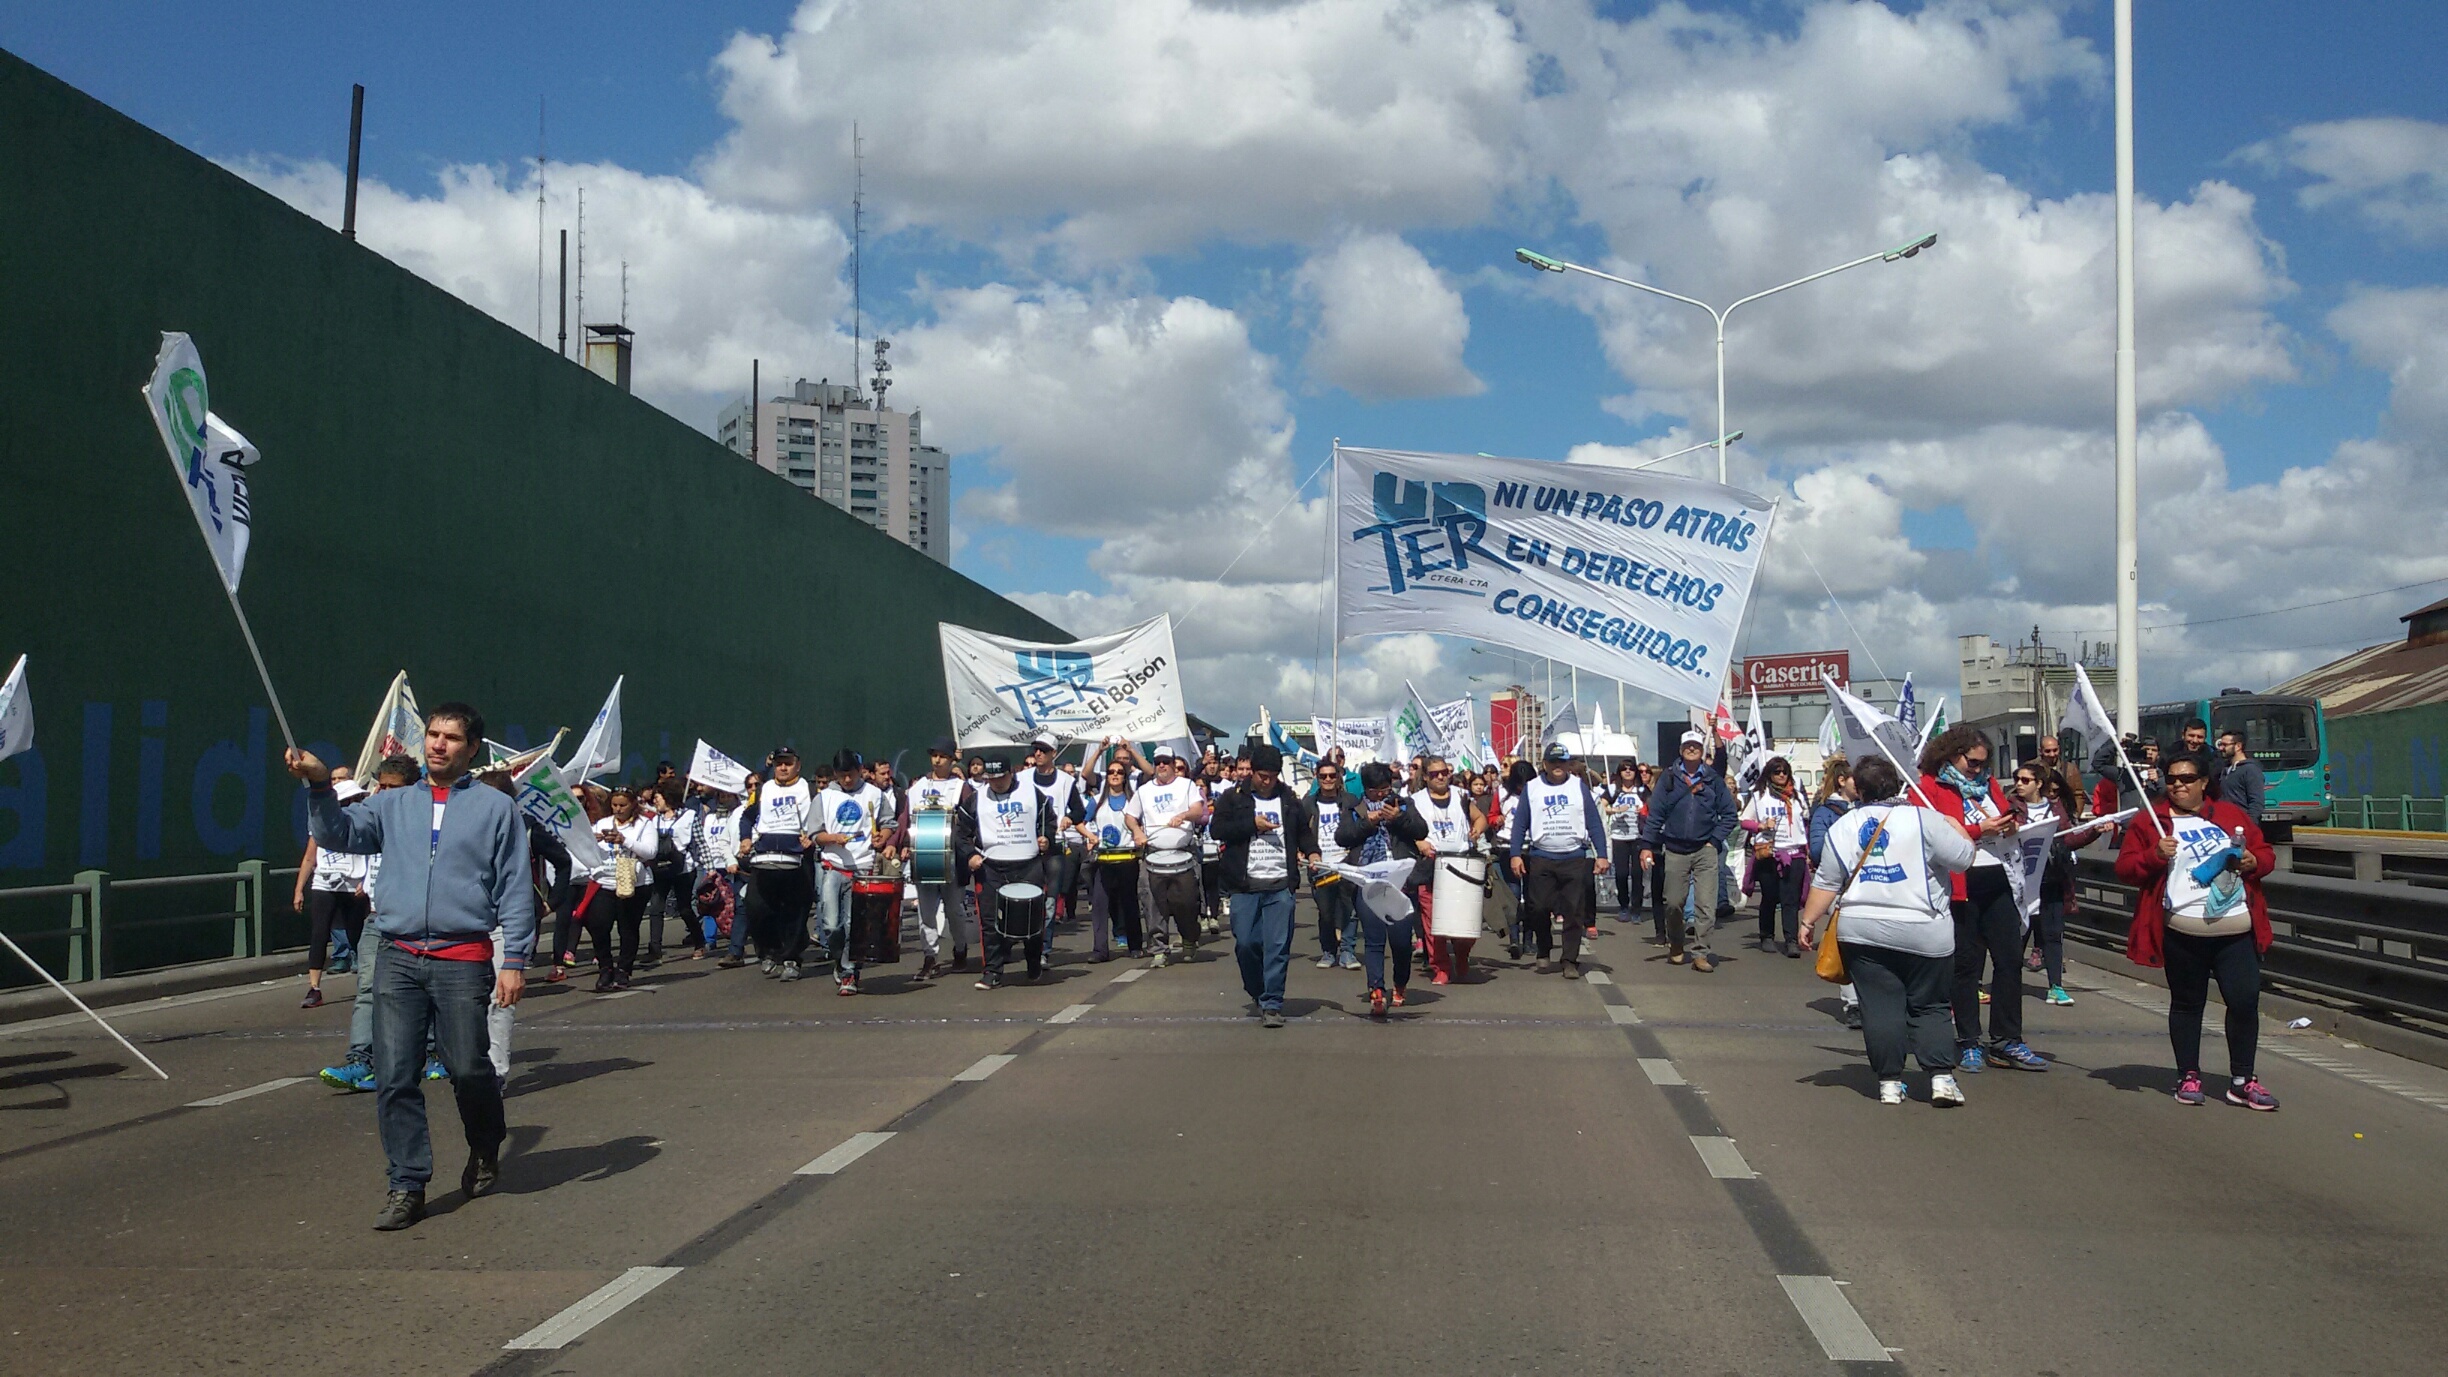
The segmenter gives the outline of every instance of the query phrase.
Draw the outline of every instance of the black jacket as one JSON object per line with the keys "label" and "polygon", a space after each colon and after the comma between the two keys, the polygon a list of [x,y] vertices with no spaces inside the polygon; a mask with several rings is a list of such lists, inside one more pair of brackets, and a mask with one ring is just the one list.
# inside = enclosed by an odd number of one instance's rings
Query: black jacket
{"label": "black jacket", "polygon": [[1268,801],[1282,803],[1283,835],[1287,850],[1286,876],[1276,881],[1252,882],[1247,870],[1251,842],[1258,835],[1255,793],[1250,786],[1236,787],[1213,803],[1208,832],[1222,847],[1218,862],[1226,892],[1252,892],[1295,889],[1301,858],[1317,851],[1314,811],[1288,785],[1278,782],[1276,797]]}

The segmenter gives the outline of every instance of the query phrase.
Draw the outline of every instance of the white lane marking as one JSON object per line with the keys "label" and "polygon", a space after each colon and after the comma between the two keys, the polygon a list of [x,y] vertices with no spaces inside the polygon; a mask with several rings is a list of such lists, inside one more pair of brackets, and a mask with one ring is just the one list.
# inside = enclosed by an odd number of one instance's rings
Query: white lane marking
{"label": "white lane marking", "polygon": [[896,1135],[891,1131],[865,1131],[856,1134],[795,1171],[793,1175],[834,1175]]}
{"label": "white lane marking", "polygon": [[1151,967],[1134,967],[1117,974],[1110,983],[1120,984],[1133,982],[1147,975]]}
{"label": "white lane marking", "polygon": [[1602,986],[1614,984],[1607,972],[1600,970],[1590,970],[1585,973],[1584,978],[1589,984]]}
{"label": "white lane marking", "polygon": [[1751,1169],[1730,1137],[1692,1135],[1689,1139],[1712,1177],[1719,1179],[1754,1179],[1757,1174]]}
{"label": "white lane marking", "polygon": [[1670,1060],[1661,1058],[1639,1058],[1639,1065],[1653,1085],[1664,1086],[1679,1086],[1689,1084]]}
{"label": "white lane marking", "polygon": [[189,1102],[185,1107],[217,1107],[299,1083],[309,1079],[304,1077],[287,1077],[273,1080],[220,1095]]}
{"label": "white lane marking", "polygon": [[557,1350],[569,1344],[611,1316],[680,1273],[682,1268],[643,1266],[631,1268],[621,1276],[555,1316],[504,1345],[505,1350]]}
{"label": "white lane marking", "polygon": [[632,989],[608,992],[594,997],[600,1000],[614,1000],[645,992],[640,989]]}
{"label": "white lane marking", "polygon": [[1792,1304],[1804,1320],[1830,1360],[1842,1362],[1891,1362],[1893,1357],[1877,1339],[1832,1278],[1821,1276],[1781,1276],[1777,1278]]}
{"label": "white lane marking", "polygon": [[1049,1024],[1061,1025],[1073,1023],[1092,1011],[1093,1006],[1088,1004],[1075,1004],[1062,1009],[1047,1020]]}
{"label": "white lane marking", "polygon": [[983,1081],[1000,1069],[1017,1059],[1014,1054],[993,1054],[984,1057],[970,1067],[956,1075],[953,1079],[959,1082]]}
{"label": "white lane marking", "polygon": [[1628,1005],[1609,1004],[1605,1006],[1610,1020],[1618,1025],[1636,1025],[1641,1021],[1636,1011]]}

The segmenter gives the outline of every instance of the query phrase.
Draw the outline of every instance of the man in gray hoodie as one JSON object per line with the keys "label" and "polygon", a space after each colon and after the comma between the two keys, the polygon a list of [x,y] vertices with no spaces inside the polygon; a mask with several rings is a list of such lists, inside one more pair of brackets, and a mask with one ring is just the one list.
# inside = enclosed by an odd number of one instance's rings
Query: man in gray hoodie
{"label": "man in gray hoodie", "polygon": [[[326,851],[382,856],[381,902],[374,921],[383,955],[377,967],[373,1043],[378,1131],[388,1163],[389,1192],[374,1228],[403,1230],[420,1220],[434,1164],[421,1082],[429,1029],[452,1082],[471,1155],[460,1182],[469,1199],[491,1192],[506,1131],[500,1080],[489,1056],[488,1010],[517,1004],[537,931],[525,827],[510,796],[481,786],[470,771],[480,749],[485,725],[473,707],[452,701],[429,712],[423,746],[426,777],[422,784],[380,792],[343,807],[331,787],[329,768],[310,753],[292,748],[285,759],[291,773],[309,785],[309,830]],[[503,961],[497,974],[491,932],[503,931]]]}

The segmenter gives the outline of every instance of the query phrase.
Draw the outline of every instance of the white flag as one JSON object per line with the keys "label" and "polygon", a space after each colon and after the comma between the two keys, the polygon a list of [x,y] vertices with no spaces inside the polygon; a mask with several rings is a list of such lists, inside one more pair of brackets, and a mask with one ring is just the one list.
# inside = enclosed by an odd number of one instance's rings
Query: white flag
{"label": "white flag", "polygon": [[1839,710],[1832,703],[1817,734],[1822,760],[1841,754],[1844,750]]}
{"label": "white flag", "polygon": [[1386,719],[1379,717],[1356,717],[1336,720],[1312,718],[1313,731],[1320,753],[1339,747],[1346,753],[1347,764],[1357,765],[1382,758],[1385,746]]}
{"label": "white flag", "polygon": [[611,691],[568,764],[560,767],[560,777],[566,782],[573,784],[607,774],[617,774],[621,768],[622,754],[621,692],[625,678],[618,676]]}
{"label": "white flag", "polygon": [[1430,717],[1435,729],[1445,738],[1444,753],[1458,768],[1475,772],[1487,762],[1478,758],[1480,734],[1475,729],[1475,703],[1466,696],[1430,708]]}
{"label": "white flag", "polygon": [[719,792],[741,795],[746,793],[748,769],[717,750],[700,738],[696,743],[693,757],[686,776],[689,781],[703,784]]}
{"label": "white flag", "polygon": [[1917,778],[1917,756],[1919,745],[1916,730],[1835,684],[1832,678],[1823,676],[1823,685],[1831,703],[1838,707],[1844,752],[1852,766],[1857,769],[1862,761],[1886,756],[1910,782]]}
{"label": "white flag", "polygon": [[1573,664],[1682,703],[1713,703],[1727,680],[1733,645],[1755,582],[1775,510],[1767,500],[1736,489],[1662,473],[1532,461],[1344,448],[1339,450],[1335,538],[1338,626],[1343,637],[1418,632],[1464,636]]}
{"label": "white flag", "polygon": [[1577,703],[1568,702],[1562,710],[1552,715],[1541,734],[1541,747],[1554,743],[1564,736],[1571,735],[1577,745],[1582,734],[1577,714]]}
{"label": "white flag", "polygon": [[2067,751],[2068,756],[2081,760],[2096,752],[2105,744],[2118,739],[2113,719],[2104,708],[2082,665],[2078,663],[2073,666],[2075,677],[2074,690],[2060,724],[2061,730],[2069,730],[2079,734],[2081,755]]}
{"label": "white flag", "polygon": [[30,695],[25,683],[28,656],[21,654],[4,682],[0,682],[0,761],[33,747],[34,728]]}
{"label": "white flag", "polygon": [[1051,733],[1060,744],[1117,737],[1138,740],[1172,740],[1190,736],[1170,618],[1162,615],[1123,631],[1070,643],[1036,643],[938,623],[954,737],[962,747],[1027,744],[1040,733]]}
{"label": "white flag", "polygon": [[1752,689],[1749,694],[1747,722],[1744,734],[1745,752],[1737,774],[1739,788],[1747,792],[1759,789],[1767,762],[1774,757],[1772,741],[1761,721],[1756,689]]}
{"label": "white flag", "polygon": [[422,715],[405,670],[396,674],[384,697],[363,745],[355,767],[356,778],[369,789],[381,761],[389,756],[406,755],[422,763],[424,726]]}
{"label": "white flag", "polygon": [[252,444],[210,411],[208,389],[200,357],[191,339],[183,333],[165,333],[153,376],[145,390],[148,406],[227,589],[234,595],[239,588],[248,547],[251,520],[246,471],[259,457]]}
{"label": "white flag", "polygon": [[571,853],[574,874],[582,875],[596,871],[605,863],[593,835],[591,824],[572,787],[577,783],[557,772],[548,755],[540,755],[515,777],[514,799],[520,811],[551,831]]}

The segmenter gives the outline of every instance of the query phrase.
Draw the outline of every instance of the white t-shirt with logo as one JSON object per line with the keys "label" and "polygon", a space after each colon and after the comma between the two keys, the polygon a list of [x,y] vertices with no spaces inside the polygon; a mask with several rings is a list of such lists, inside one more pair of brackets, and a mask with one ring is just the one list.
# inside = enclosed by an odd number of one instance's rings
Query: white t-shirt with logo
{"label": "white t-shirt with logo", "polygon": [[1126,819],[1134,794],[1115,795],[1101,792],[1093,799],[1086,822],[1095,838],[1095,849],[1103,854],[1133,851],[1134,842]]}
{"label": "white t-shirt with logo", "polygon": [[1343,807],[1342,796],[1330,797],[1322,794],[1315,800],[1318,849],[1321,857],[1328,866],[1342,864],[1347,853],[1336,838]]}
{"label": "white t-shirt with logo", "polygon": [[1470,838],[1467,793],[1459,789],[1449,790],[1445,804],[1438,805],[1426,789],[1412,796],[1411,801],[1429,829],[1426,839],[1440,855],[1461,852],[1469,846]]}
{"label": "white t-shirt with logo", "polygon": [[1256,818],[1274,824],[1274,830],[1260,829],[1250,841],[1246,870],[1248,880],[1260,884],[1285,880],[1289,873],[1288,834],[1284,827],[1287,794],[1279,787],[1276,798],[1270,799],[1253,795],[1252,804]]}
{"label": "white t-shirt with logo", "polygon": [[[1838,939],[1927,956],[1948,956],[1955,951],[1949,873],[1967,869],[1973,862],[1973,844],[1939,815],[1916,807],[1881,804],[1851,810],[1828,833],[1812,888],[1838,893]],[[1875,835],[1877,844],[1865,854],[1865,846]]]}
{"label": "white t-shirt with logo", "polygon": [[989,860],[1006,863],[1031,861],[1038,856],[1037,810],[1041,805],[1040,796],[1030,780],[1017,779],[1008,793],[998,794],[990,787],[977,790],[975,799],[981,853]]}
{"label": "white t-shirt with logo", "polygon": [[1578,853],[1588,848],[1593,840],[1589,835],[1586,815],[1590,797],[1585,781],[1569,774],[1563,782],[1550,784],[1542,774],[1529,780],[1521,789],[1523,806],[1529,809],[1526,846],[1546,852]]}
{"label": "white t-shirt with logo", "polygon": [[1805,852],[1808,845],[1807,805],[1798,795],[1789,801],[1765,789],[1754,796],[1743,811],[1742,821],[1762,823],[1761,829],[1752,834],[1755,840],[1768,842],[1779,852]]}
{"label": "white t-shirt with logo", "polygon": [[825,790],[818,798],[815,831],[844,834],[848,840],[823,844],[825,861],[839,869],[860,872],[870,871],[874,862],[873,833],[883,806],[883,793],[871,784],[863,784],[848,792],[836,785]]}
{"label": "white t-shirt with logo", "polygon": [[1619,786],[1611,791],[1607,797],[1610,810],[1607,817],[1607,830],[1610,840],[1632,841],[1638,838],[1640,810],[1645,800],[1642,790],[1637,786]]}
{"label": "white t-shirt with logo", "polygon": [[1189,810],[1200,795],[1196,782],[1186,777],[1178,777],[1169,784],[1150,780],[1135,791],[1125,811],[1148,832],[1149,850],[1145,858],[1149,869],[1160,873],[1174,873],[1189,866],[1199,841],[1195,825],[1167,826],[1172,819]]}
{"label": "white t-shirt with logo", "polygon": [[965,780],[957,776],[939,781],[928,775],[910,782],[908,788],[913,812],[937,809],[948,811],[957,808],[962,801],[969,786]]}
{"label": "white t-shirt with logo", "polygon": [[808,780],[802,778],[786,785],[768,781],[761,786],[757,799],[758,815],[753,829],[756,837],[779,836],[797,837],[812,830],[808,825],[814,806],[813,790]]}
{"label": "white t-shirt with logo", "polygon": [[2197,936],[2230,936],[2252,931],[2250,905],[2240,902],[2215,921],[2205,918],[2210,889],[2194,880],[2191,870],[2222,850],[2234,847],[2234,840],[2225,830],[2206,819],[2175,814],[2171,825],[2178,844],[2178,854],[2170,863],[2164,898],[2168,926],[2173,930]]}

